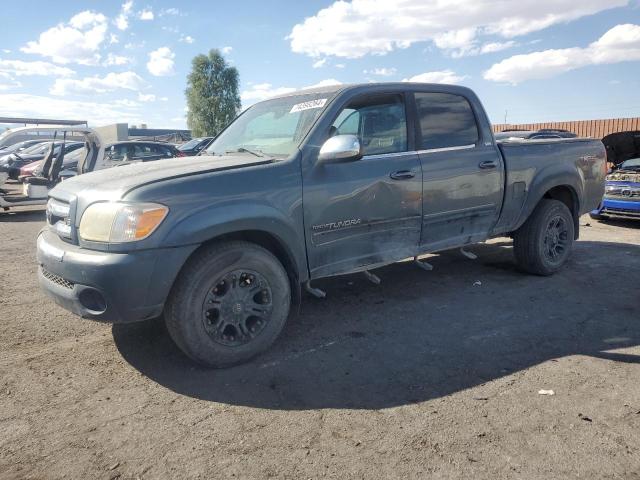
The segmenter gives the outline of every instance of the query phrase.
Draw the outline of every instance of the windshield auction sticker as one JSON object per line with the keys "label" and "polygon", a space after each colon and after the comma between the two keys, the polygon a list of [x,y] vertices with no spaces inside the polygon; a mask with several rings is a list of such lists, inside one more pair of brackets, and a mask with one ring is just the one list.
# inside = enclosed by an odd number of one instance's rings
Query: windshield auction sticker
{"label": "windshield auction sticker", "polygon": [[290,113],[298,112],[310,109],[322,108],[326,103],[328,99],[324,98],[322,99],[318,99],[296,104],[291,108]]}

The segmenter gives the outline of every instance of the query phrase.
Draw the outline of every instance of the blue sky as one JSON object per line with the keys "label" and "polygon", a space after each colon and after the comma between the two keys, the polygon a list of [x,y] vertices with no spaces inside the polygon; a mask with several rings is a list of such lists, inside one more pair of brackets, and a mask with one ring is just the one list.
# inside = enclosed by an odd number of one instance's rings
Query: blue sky
{"label": "blue sky", "polygon": [[493,122],[501,124],[506,114],[509,123],[640,116],[640,2],[636,0],[401,0],[308,1],[153,1],[136,0],[123,2],[73,1],[56,2],[54,9],[50,1],[8,2],[3,3],[3,32],[0,44],[0,115],[87,119],[94,125],[117,122],[146,123],[151,127],[186,127],[184,91],[192,57],[218,47],[240,72],[243,107],[274,94],[319,84],[409,80],[457,83],[473,88],[480,96]]}

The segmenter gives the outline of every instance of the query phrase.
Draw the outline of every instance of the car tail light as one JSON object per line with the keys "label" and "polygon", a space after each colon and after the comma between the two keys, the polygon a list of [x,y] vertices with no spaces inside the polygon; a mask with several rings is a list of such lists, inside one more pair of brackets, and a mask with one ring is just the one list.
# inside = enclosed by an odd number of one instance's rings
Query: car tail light
{"label": "car tail light", "polygon": [[176,157],[184,157],[188,156],[183,152],[181,151],[177,151]]}

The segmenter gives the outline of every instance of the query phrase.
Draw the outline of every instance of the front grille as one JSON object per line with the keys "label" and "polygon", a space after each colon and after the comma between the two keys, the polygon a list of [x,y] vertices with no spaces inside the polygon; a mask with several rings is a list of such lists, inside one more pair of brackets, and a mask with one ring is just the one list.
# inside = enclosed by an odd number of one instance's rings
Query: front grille
{"label": "front grille", "polygon": [[62,287],[70,290],[74,288],[74,283],[63,278],[47,270],[41,266],[41,270],[44,277],[50,281]]}
{"label": "front grille", "polygon": [[608,207],[604,207],[602,211],[603,213],[607,213],[623,215],[627,215],[640,216],[640,210],[627,209],[621,208]]}
{"label": "front grille", "polygon": [[640,187],[628,186],[619,186],[607,186],[605,193],[607,197],[614,197],[630,199],[635,199],[640,198]]}

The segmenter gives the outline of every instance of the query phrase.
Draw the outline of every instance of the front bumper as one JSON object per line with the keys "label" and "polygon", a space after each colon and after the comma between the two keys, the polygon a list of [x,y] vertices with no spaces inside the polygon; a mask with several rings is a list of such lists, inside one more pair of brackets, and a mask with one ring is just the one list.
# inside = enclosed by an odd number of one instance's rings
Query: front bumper
{"label": "front bumper", "polygon": [[113,253],[84,249],[61,240],[56,234],[45,228],[40,233],[37,241],[38,279],[42,289],[64,308],[82,317],[106,322],[123,323],[139,321],[159,316],[162,312],[166,298],[182,265],[197,246],[147,250],[124,253]]}
{"label": "front bumper", "polygon": [[631,201],[613,199],[605,197],[602,203],[598,209],[592,211],[591,213],[597,215],[614,215],[635,218],[640,218],[640,201],[635,200]]}

